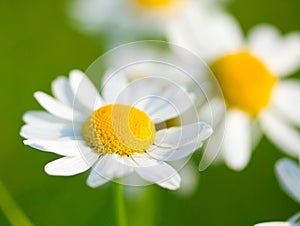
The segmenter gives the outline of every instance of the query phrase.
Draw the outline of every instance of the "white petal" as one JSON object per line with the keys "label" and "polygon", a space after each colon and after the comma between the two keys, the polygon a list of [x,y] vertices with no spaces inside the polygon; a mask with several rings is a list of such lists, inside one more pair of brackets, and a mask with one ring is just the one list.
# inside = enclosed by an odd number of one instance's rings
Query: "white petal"
{"label": "white petal", "polygon": [[198,140],[196,141],[203,141],[207,139],[212,133],[213,132],[211,127],[207,124],[202,122],[197,122],[199,123],[190,124],[185,126],[179,127],[172,127],[168,129],[164,129],[157,132],[156,135],[155,144],[156,146],[167,147],[179,147],[185,144],[192,142],[196,139]]}
{"label": "white petal", "polygon": [[296,226],[299,222],[300,217],[300,213],[299,212],[293,215],[293,216],[288,219],[288,220],[291,224],[291,226]]}
{"label": "white petal", "polygon": [[75,106],[79,104],[80,105],[84,106],[90,113],[94,110],[99,108],[104,105],[104,102],[100,96],[99,93],[95,87],[89,79],[85,74],[78,70],[74,70],[70,72],[70,80],[69,78],[71,88],[75,97]]}
{"label": "white petal", "polygon": [[133,163],[130,163],[130,159],[127,157],[121,157],[117,155],[113,154],[107,154],[97,161],[97,162],[93,167],[91,172],[87,180],[87,184],[91,187],[97,187],[113,179],[127,174],[133,171]]}
{"label": "white petal", "polygon": [[152,96],[148,104],[144,106],[144,110],[156,124],[157,123],[170,119],[174,118],[180,115],[191,107],[193,106],[194,101],[194,97],[181,88],[175,85],[172,85],[164,92],[160,95]]}
{"label": "white petal", "polygon": [[285,152],[290,155],[296,157],[298,157],[300,153],[300,136],[296,129],[294,128],[286,122],[285,122],[280,118],[273,113],[268,111],[264,111],[260,116],[260,120],[261,126],[263,130],[272,142],[278,146]]}
{"label": "white petal", "polygon": [[162,93],[163,86],[156,81],[155,82],[155,78],[145,78],[137,80],[136,80],[132,82],[120,93],[119,94],[116,100],[117,103],[125,104],[129,105],[134,106],[142,110],[144,110],[143,106],[148,105],[149,103],[149,98],[151,101],[151,97],[154,96],[160,95],[161,91]]}
{"label": "white petal", "polygon": [[[197,189],[197,186],[199,182],[199,173],[196,167],[193,163],[194,162],[190,161],[179,171],[182,180],[181,181],[181,185],[178,191],[178,194],[182,196],[190,196],[194,194]],[[181,167],[184,165],[180,165]],[[182,164],[182,161],[181,163],[178,164]]]}
{"label": "white petal", "polygon": [[259,120],[257,118],[253,119],[252,118],[251,125],[251,146],[253,151],[256,148],[260,141],[262,137],[263,133],[262,129],[261,131]]}
{"label": "white petal", "polygon": [[50,124],[46,126],[40,125],[42,126],[30,125],[24,125],[21,130],[20,135],[25,138],[28,139],[37,139],[54,140],[67,138],[70,139],[76,139],[76,138],[80,139],[82,137],[80,136],[78,137],[81,131],[81,126],[74,126],[71,124],[68,125],[64,124]]}
{"label": "white petal", "polygon": [[254,225],[257,226],[293,226],[288,222],[269,222],[265,223],[261,223]]}
{"label": "white petal", "polygon": [[85,32],[92,33],[96,32],[102,29],[107,26],[107,22],[115,18],[111,18],[112,12],[115,12],[116,8],[114,8],[120,4],[114,1],[84,0],[77,0],[70,3],[69,8],[69,13],[71,17],[74,21],[79,29],[81,29]]}
{"label": "white petal", "polygon": [[135,170],[142,178],[150,182],[156,183],[157,184],[164,188],[170,189],[171,190],[175,190],[179,188],[181,179],[179,175],[176,170],[166,163],[164,162],[160,162],[149,158],[144,155],[140,157],[133,156],[133,160],[137,163]]}
{"label": "white petal", "polygon": [[156,160],[171,161],[175,161],[183,158],[188,156],[200,148],[203,144],[201,140],[197,140],[195,141],[176,148],[168,148],[153,146],[151,146],[149,151],[147,153],[153,158],[158,159]]}
{"label": "white petal", "polygon": [[277,162],[276,166],[276,170],[279,181],[282,187],[293,199],[299,203],[300,203],[300,169],[298,164],[291,160],[287,159],[282,159]]}
{"label": "white petal", "polygon": [[83,141],[72,140],[68,140],[64,141],[65,140],[60,141],[48,140],[42,140],[33,139],[29,140],[24,140],[24,144],[43,151],[50,152],[65,156],[73,156],[80,155],[80,146],[79,146]]}
{"label": "white petal", "polygon": [[104,76],[102,83],[103,85],[102,94],[106,103],[114,103],[117,99],[121,92],[125,89],[128,84],[127,80],[124,74],[122,73],[112,73],[112,71],[108,71]]}
{"label": "white petal", "polygon": [[193,5],[195,4],[190,4],[186,11],[169,25],[168,30],[168,37],[171,42],[193,51],[199,56],[209,62],[216,60],[216,57],[220,57],[221,55],[235,51],[241,48],[242,44],[242,33],[237,22],[228,14],[215,10],[210,10]]}
{"label": "white petal", "polygon": [[207,142],[205,147],[203,149],[203,156],[199,164],[199,171],[203,171],[209,167],[218,157],[224,157],[220,155],[223,154],[221,151],[222,146],[224,137],[225,125],[225,121],[224,119],[220,121],[220,123],[215,127],[214,128],[214,132]]}
{"label": "white petal", "polygon": [[70,87],[69,82],[67,78],[63,76],[60,76],[52,82],[52,92],[54,96],[54,97],[64,104],[70,107],[74,106],[73,105],[74,96]]}
{"label": "white petal", "polygon": [[272,102],[274,106],[290,120],[298,125],[300,125],[300,110],[299,106],[300,100],[300,82],[297,80],[288,80],[286,81],[282,81],[278,83],[274,90],[272,94]]}
{"label": "white petal", "polygon": [[42,92],[36,92],[34,95],[37,100],[41,106],[53,115],[66,120],[71,121],[75,120],[76,121],[81,121],[85,120],[85,117],[82,116],[82,114],[71,108],[63,104],[52,97]]}
{"label": "white petal", "polygon": [[207,123],[214,126],[218,125],[224,118],[226,111],[226,105],[223,99],[219,98],[214,98],[210,100],[202,106],[200,107],[198,115],[199,115],[199,120]]}
{"label": "white petal", "polygon": [[251,150],[251,130],[250,126],[251,122],[249,116],[241,111],[237,110],[231,110],[227,112],[226,121],[226,130],[224,138],[223,146],[224,156],[225,160],[229,167],[236,170],[242,170],[247,164],[250,158]]}
{"label": "white petal", "polygon": [[43,111],[27,111],[23,116],[23,121],[28,124],[38,126],[40,126],[52,124],[63,124],[70,123],[70,121],[59,118],[52,115],[47,112]]}
{"label": "white petal", "polygon": [[267,66],[279,76],[283,76],[288,75],[296,71],[300,66],[300,32],[294,32],[282,37],[278,30],[274,27],[270,25],[258,25],[257,27],[253,28],[249,35],[249,42],[252,50],[262,59],[266,62]]}
{"label": "white petal", "polygon": [[58,159],[53,161],[49,163],[45,166],[45,172],[50,175],[63,176],[69,176],[73,175],[78,174],[87,170],[96,162],[99,156],[95,152],[88,148],[83,146],[79,146],[81,147],[81,155],[75,156],[69,156]]}

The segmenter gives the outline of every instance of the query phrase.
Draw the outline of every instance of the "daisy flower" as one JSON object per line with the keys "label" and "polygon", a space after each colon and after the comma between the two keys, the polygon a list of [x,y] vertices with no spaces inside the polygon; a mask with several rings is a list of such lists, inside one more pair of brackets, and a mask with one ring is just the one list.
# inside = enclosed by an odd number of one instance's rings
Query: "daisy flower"
{"label": "daisy flower", "polygon": [[[165,26],[184,11],[186,5],[196,0],[125,0],[121,1],[117,0],[74,0],[70,5],[68,10],[71,18],[74,22],[74,25],[84,32],[89,34],[96,35],[103,32],[109,35],[109,42],[118,44],[139,39],[158,37],[164,37],[165,33]],[[204,5],[211,5],[212,0],[201,0],[200,2]],[[218,2],[225,1],[223,0],[215,0],[215,4]]]}
{"label": "daisy flower", "polygon": [[[298,164],[293,161],[289,159],[282,159],[277,162],[276,166],[276,170],[277,176],[281,186],[285,192],[297,202],[300,203],[300,168]],[[300,212],[292,217],[286,222],[275,222],[261,223],[254,226],[295,226],[299,225],[300,219]]]}
{"label": "daisy flower", "polygon": [[172,84],[165,87],[165,82],[161,80],[138,80],[128,84],[123,76],[113,76],[107,77],[100,96],[97,90],[84,73],[74,69],[70,74],[69,78],[63,77],[57,78],[52,84],[53,97],[41,92],[36,92],[34,96],[40,104],[47,112],[41,111],[29,111],[24,116],[25,125],[21,128],[21,134],[25,139],[24,144],[43,151],[55,153],[64,156],[47,164],[44,169],[48,175],[69,176],[81,173],[91,168],[91,172],[87,180],[87,184],[92,187],[96,187],[116,178],[130,174],[137,175],[148,182],[155,183],[165,188],[173,190],[179,188],[181,179],[177,171],[166,162],[179,160],[190,155],[201,146],[203,141],[211,135],[212,131],[211,127],[202,122],[176,127],[160,129],[165,121],[178,116],[193,104],[192,97],[184,89]]}
{"label": "daisy flower", "polygon": [[[223,143],[220,152],[222,157],[230,168],[241,171],[248,163],[253,149],[260,139],[262,132],[275,144],[286,153],[297,158],[300,152],[300,136],[296,128],[300,123],[300,110],[298,106],[300,101],[300,82],[295,79],[285,79],[300,68],[300,34],[296,31],[283,36],[275,27],[268,25],[258,25],[249,32],[248,37],[244,38],[237,22],[229,15],[219,11],[206,12],[196,7],[191,7],[188,13],[180,18],[169,26],[168,31],[169,40],[192,51],[206,61],[218,81],[227,105],[226,118],[226,129]],[[206,151],[217,152],[212,149]]]}

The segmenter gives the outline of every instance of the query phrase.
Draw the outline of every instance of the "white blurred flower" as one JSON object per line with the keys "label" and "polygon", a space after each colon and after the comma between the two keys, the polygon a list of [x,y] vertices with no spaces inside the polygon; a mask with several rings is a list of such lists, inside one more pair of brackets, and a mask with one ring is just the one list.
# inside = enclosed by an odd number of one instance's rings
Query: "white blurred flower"
{"label": "white blurred flower", "polygon": [[165,28],[167,24],[182,13],[190,2],[197,2],[202,5],[212,5],[212,1],[215,4],[225,0],[152,0],[89,0],[75,0],[71,2],[68,10],[75,26],[84,32],[94,35],[104,32],[110,37],[106,40],[112,44],[118,44],[125,43],[129,41],[134,41],[138,39],[152,38],[157,37],[161,38],[165,36]]}
{"label": "white blurred flower", "polygon": [[[300,169],[299,164],[292,160],[288,159],[284,158],[286,159],[282,159],[277,162],[275,167],[277,176],[280,184],[284,191],[293,199],[297,202],[300,203]],[[285,222],[272,222],[257,224],[254,226],[296,226],[300,225],[300,213],[298,213]]]}
{"label": "white blurred flower", "polygon": [[34,96],[40,104],[48,112],[40,111],[28,111],[24,116],[25,125],[21,128],[21,134],[25,139],[24,144],[43,151],[55,153],[64,156],[47,164],[44,168],[47,174],[61,176],[69,176],[81,173],[91,168],[93,168],[87,180],[87,184],[92,187],[97,187],[113,179],[130,174],[134,174],[145,180],[171,190],[178,189],[180,185],[180,177],[176,170],[164,161],[174,161],[184,158],[191,154],[201,146],[203,141],[211,135],[212,131],[211,127],[204,123],[198,122],[180,127],[174,127],[158,130],[157,126],[167,120],[178,116],[193,104],[190,94],[186,93],[183,89],[175,85],[170,85],[166,87],[162,81],[152,80],[138,80],[128,84],[124,76],[113,76],[106,79],[101,96],[88,78],[82,72],[75,70],[70,73],[69,79],[65,77],[59,77],[52,84],[52,90],[54,98],[42,92],[36,92]]}
{"label": "white blurred flower", "polygon": [[[297,202],[300,203],[300,169],[299,164],[289,159],[282,159],[277,162],[276,167],[276,171],[278,179],[281,185],[281,186],[286,193]],[[255,225],[256,226],[295,226],[299,225],[300,221],[300,212],[292,217],[286,222],[273,222],[263,223]]]}
{"label": "white blurred flower", "polygon": [[[300,32],[293,32],[283,36],[277,29],[270,25],[259,25],[250,31],[247,39],[243,38],[242,32],[237,22],[228,14],[215,10],[208,12],[198,7],[190,7],[188,13],[177,18],[168,28],[168,36],[170,41],[186,48],[195,53],[207,62],[214,73],[221,87],[227,105],[225,138],[220,153],[229,167],[236,170],[242,170],[248,163],[253,149],[260,139],[262,131],[287,154],[296,157],[300,154],[300,136],[296,128],[300,123],[300,82],[295,79],[284,79],[298,70],[300,66]],[[212,149],[207,152],[217,152]]]}

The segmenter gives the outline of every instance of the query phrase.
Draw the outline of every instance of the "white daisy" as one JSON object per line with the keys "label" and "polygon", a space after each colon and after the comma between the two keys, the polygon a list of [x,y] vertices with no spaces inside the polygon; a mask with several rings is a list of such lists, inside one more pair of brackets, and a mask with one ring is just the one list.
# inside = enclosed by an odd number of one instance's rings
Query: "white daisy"
{"label": "white daisy", "polygon": [[[109,35],[108,42],[118,44],[145,38],[164,37],[165,33],[165,26],[184,11],[186,5],[196,0],[121,0],[123,1],[115,0],[74,0],[70,5],[68,10],[75,26],[86,33],[96,35],[102,32],[104,32]],[[211,4],[212,0],[202,0],[198,3],[204,5]],[[215,4],[225,0],[215,0]]]}
{"label": "white daisy", "polygon": [[[300,168],[298,164],[293,161],[289,159],[282,159],[277,162],[276,167],[276,171],[278,179],[284,191],[297,202],[300,203]],[[261,223],[254,226],[295,226],[299,225],[300,219],[300,212],[292,217],[286,222],[275,222]]]}
{"label": "white daisy", "polygon": [[[189,12],[170,25],[168,32],[170,41],[194,52],[208,63],[220,85],[227,105],[226,122],[226,130],[223,144],[221,148],[221,154],[228,166],[236,170],[241,170],[246,166],[250,158],[251,151],[258,142],[262,131],[277,145],[288,154],[297,157],[300,152],[300,136],[295,127],[300,125],[300,110],[298,106],[300,101],[300,81],[293,79],[283,79],[300,68],[300,35],[298,31],[282,36],[277,29],[270,25],[259,25],[250,31],[247,39],[243,38],[242,32],[237,23],[230,15],[217,11],[207,12],[198,8],[189,8]],[[217,150],[206,150],[213,152]]]}
{"label": "white daisy", "polygon": [[81,173],[91,168],[91,172],[87,180],[87,184],[92,187],[97,187],[115,178],[130,174],[136,174],[145,180],[168,189],[177,189],[180,185],[180,177],[176,170],[164,161],[175,161],[183,158],[191,154],[202,145],[203,141],[211,135],[212,131],[211,127],[204,123],[200,122],[180,127],[175,127],[158,130],[162,123],[167,120],[178,116],[193,104],[190,94],[186,93],[184,89],[173,85],[166,86],[162,80],[138,80],[128,84],[123,76],[112,76],[110,82],[106,81],[101,97],[91,82],[82,72],[75,70],[70,73],[69,79],[65,77],[59,77],[52,84],[52,90],[54,98],[42,92],[36,92],[34,96],[40,104],[48,112],[40,111],[28,111],[24,116],[25,125],[21,128],[21,134],[25,139],[24,144],[28,145],[40,150],[54,153],[65,156],[47,164],[44,169],[49,175],[69,176]]}

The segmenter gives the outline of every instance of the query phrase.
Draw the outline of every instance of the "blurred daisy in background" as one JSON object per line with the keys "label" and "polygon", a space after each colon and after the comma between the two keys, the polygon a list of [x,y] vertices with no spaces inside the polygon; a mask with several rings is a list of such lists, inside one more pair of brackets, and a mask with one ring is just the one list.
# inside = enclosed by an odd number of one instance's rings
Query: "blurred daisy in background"
{"label": "blurred daisy in background", "polygon": [[[276,171],[279,182],[284,191],[294,200],[298,203],[300,203],[300,169],[299,164],[292,160],[288,159],[282,159],[277,162],[276,167]],[[275,222],[261,223],[254,226],[295,226],[299,225],[300,221],[300,212],[292,217],[286,222]]]}
{"label": "blurred daisy in background", "polygon": [[73,22],[74,26],[85,33],[93,35],[102,35],[102,39],[107,35],[107,41],[110,47],[119,44],[142,39],[157,38],[164,39],[165,35],[165,28],[167,24],[182,13],[190,2],[197,2],[204,5],[215,5],[226,0],[160,0],[108,0],[75,0],[70,3],[68,10],[70,16]]}
{"label": "blurred daisy in background", "polygon": [[[292,32],[284,36],[274,27],[266,24],[257,26],[250,31],[247,40],[243,38],[242,32],[237,22],[228,14],[215,10],[208,12],[198,7],[190,7],[187,13],[178,18],[168,27],[168,36],[170,41],[188,49],[195,53],[207,62],[219,83],[227,105],[226,122],[226,130],[220,154],[229,167],[236,170],[241,170],[248,164],[252,151],[260,139],[262,130],[283,152],[298,158],[300,151],[300,135],[296,128],[300,123],[300,80],[284,78],[299,70],[300,64],[300,32]],[[206,151],[217,152],[212,149]]]}
{"label": "blurred daisy in background", "polygon": [[34,96],[40,104],[48,112],[40,111],[28,111],[24,116],[25,125],[21,128],[21,134],[25,139],[24,144],[43,151],[55,153],[64,156],[47,164],[44,168],[47,174],[61,176],[69,176],[81,173],[91,168],[91,172],[87,180],[87,184],[92,187],[96,187],[114,179],[125,175],[134,174],[147,181],[168,189],[174,190],[179,188],[181,179],[177,171],[165,162],[180,160],[190,155],[196,150],[202,146],[202,142],[212,134],[212,130],[210,126],[202,122],[197,122],[189,125],[158,129],[168,120],[177,117],[193,105],[193,95],[188,93],[183,89],[174,84],[166,86],[166,80],[157,79],[138,80],[134,82],[128,83],[123,75],[106,77],[101,96],[90,80],[82,72],[75,70],[70,73],[69,79],[65,77],[59,77],[52,84],[53,97],[41,92],[36,92]]}

